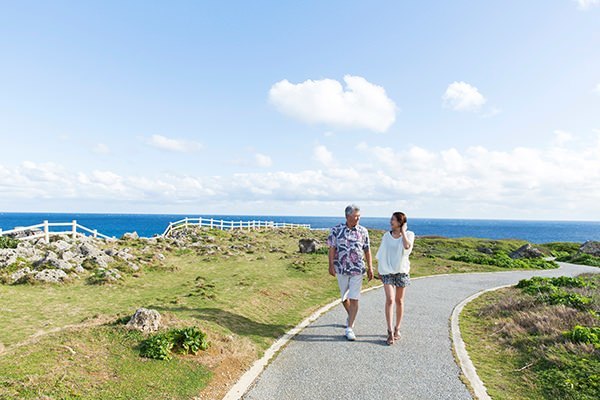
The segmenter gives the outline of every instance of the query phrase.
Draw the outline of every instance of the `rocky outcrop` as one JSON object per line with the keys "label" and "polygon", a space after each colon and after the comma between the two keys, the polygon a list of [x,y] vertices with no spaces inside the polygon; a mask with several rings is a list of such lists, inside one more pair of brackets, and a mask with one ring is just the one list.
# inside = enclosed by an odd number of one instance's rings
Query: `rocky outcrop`
{"label": "rocky outcrop", "polygon": [[530,244],[524,245],[518,249],[508,255],[513,259],[528,258],[537,258],[544,257],[544,253]]}
{"label": "rocky outcrop", "polygon": [[600,241],[585,241],[579,249],[580,254],[581,253],[588,254],[596,257],[600,257]]}
{"label": "rocky outcrop", "polygon": [[299,252],[302,253],[315,253],[320,247],[320,243],[318,240],[314,239],[300,239],[299,242]]}
{"label": "rocky outcrop", "polygon": [[121,239],[126,240],[136,240],[140,238],[137,232],[136,231],[129,233],[129,232],[124,234]]}
{"label": "rocky outcrop", "polygon": [[155,310],[143,308],[139,308],[132,317],[126,326],[129,328],[138,330],[144,332],[148,333],[157,331],[160,328],[161,316],[159,312]]}

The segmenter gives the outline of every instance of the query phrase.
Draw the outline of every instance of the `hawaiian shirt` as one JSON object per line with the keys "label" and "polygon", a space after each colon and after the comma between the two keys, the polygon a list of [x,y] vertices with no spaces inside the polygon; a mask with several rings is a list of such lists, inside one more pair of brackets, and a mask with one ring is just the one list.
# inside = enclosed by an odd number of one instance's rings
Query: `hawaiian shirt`
{"label": "hawaiian shirt", "polygon": [[334,259],[334,266],[338,274],[347,275],[361,275],[366,272],[365,263],[363,259],[363,253],[370,249],[370,242],[367,228],[357,225],[353,228],[349,228],[345,223],[332,227],[327,240],[327,246],[336,248],[336,253]]}

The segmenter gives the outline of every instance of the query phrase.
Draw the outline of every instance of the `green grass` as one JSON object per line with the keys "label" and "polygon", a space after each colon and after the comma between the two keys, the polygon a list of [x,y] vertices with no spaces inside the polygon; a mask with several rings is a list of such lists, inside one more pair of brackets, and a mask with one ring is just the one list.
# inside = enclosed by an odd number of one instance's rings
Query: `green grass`
{"label": "green grass", "polygon": [[[119,241],[117,246],[131,248],[141,269],[135,273],[119,261],[113,266],[122,272],[123,279],[116,283],[97,285],[82,277],[60,285],[0,285],[0,350],[4,345],[7,350],[0,358],[0,396],[34,398],[43,394],[57,398],[175,398],[188,398],[204,389],[209,397],[220,397],[224,387],[233,381],[278,338],[315,310],[338,297],[337,281],[327,273],[327,254],[323,250],[317,254],[298,254],[298,239],[310,237],[325,243],[327,232],[302,230],[248,231],[225,232],[204,230],[191,233],[189,245],[181,248],[169,240],[150,245],[142,240]],[[162,314],[168,327],[197,326],[208,334],[208,340],[215,344],[207,353],[196,356],[174,355],[170,362],[141,358],[136,347],[142,339],[115,325],[90,326],[50,333],[54,329],[85,323],[109,322],[132,315],[138,307],[154,308]],[[496,252],[510,252],[526,242],[516,240],[494,241],[474,239],[442,239],[424,238],[417,240],[411,259],[411,276],[420,276],[445,273],[500,271],[505,268],[451,260],[459,252],[488,248]],[[373,257],[384,232],[371,230]],[[227,373],[211,374],[228,363],[232,364]],[[76,353],[72,362],[70,352],[63,344],[74,349]],[[364,288],[380,284],[378,279],[366,284]],[[155,256],[161,252],[166,259],[158,261]],[[17,349],[13,346],[26,341],[31,342]],[[210,245],[205,247],[191,245],[198,243]]]}
{"label": "green grass", "polygon": [[[600,275],[589,275],[581,279],[549,279],[542,282],[538,280],[520,283],[520,288],[510,288],[484,294],[466,306],[460,316],[461,333],[470,356],[491,397],[497,399],[568,399],[579,400],[596,399],[600,397],[600,351],[592,342],[600,320],[597,316],[600,309]],[[591,298],[589,308],[582,310],[575,304],[548,304],[544,297],[548,292],[544,289],[536,291],[527,290],[534,287],[552,286],[568,293]]]}

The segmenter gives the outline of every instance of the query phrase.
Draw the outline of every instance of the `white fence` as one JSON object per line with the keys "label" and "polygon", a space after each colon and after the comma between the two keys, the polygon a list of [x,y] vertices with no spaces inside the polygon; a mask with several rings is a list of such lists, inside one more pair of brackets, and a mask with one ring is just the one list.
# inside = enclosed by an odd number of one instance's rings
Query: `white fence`
{"label": "white fence", "polygon": [[272,221],[258,221],[254,220],[250,221],[217,220],[212,218],[204,218],[200,217],[196,218],[191,218],[187,217],[183,219],[169,224],[162,236],[166,236],[173,230],[195,226],[206,227],[212,229],[228,230],[231,229],[251,229],[268,228],[272,229],[279,228],[311,228],[310,224],[279,223]]}
{"label": "white fence", "polygon": [[[18,240],[32,240],[43,237],[48,244],[50,236],[63,235],[75,238],[79,235],[85,236],[87,234],[95,238],[111,239],[109,236],[101,234],[97,230],[93,230],[78,224],[76,220],[64,223],[50,223],[46,220],[41,224],[34,225],[26,227],[18,227],[11,230],[5,231],[0,230],[0,236],[12,234],[17,234],[21,232],[30,233],[26,236],[22,237],[17,237]],[[54,231],[50,230],[54,227],[70,228]]]}

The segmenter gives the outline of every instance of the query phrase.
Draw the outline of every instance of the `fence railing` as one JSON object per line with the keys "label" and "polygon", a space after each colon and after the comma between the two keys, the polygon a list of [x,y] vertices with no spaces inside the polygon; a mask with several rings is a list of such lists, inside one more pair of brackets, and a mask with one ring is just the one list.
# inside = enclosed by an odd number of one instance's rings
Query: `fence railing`
{"label": "fence railing", "polygon": [[[75,238],[79,235],[86,236],[86,232],[90,236],[96,238],[111,239],[111,237],[100,233],[96,230],[93,230],[78,224],[76,220],[69,222],[50,223],[47,220],[40,224],[24,227],[19,227],[6,231],[0,230],[0,236],[16,234],[23,232],[28,234],[22,237],[15,237],[19,240],[34,240],[38,238],[44,238],[47,243],[49,242],[51,236],[63,235]],[[55,227],[70,228],[56,231],[52,231],[50,230]]]}
{"label": "fence railing", "polygon": [[310,224],[299,224],[279,222],[254,220],[249,221],[219,220],[211,218],[204,218],[200,217],[196,218],[191,218],[187,217],[181,220],[169,223],[162,236],[168,235],[171,231],[192,226],[206,227],[212,229],[228,230],[233,229],[252,229],[269,228],[273,229],[278,228],[311,228]]}

